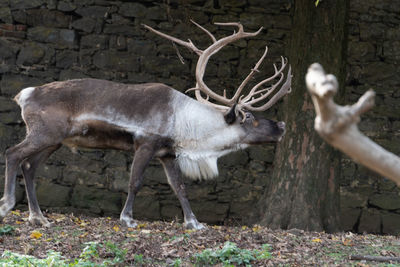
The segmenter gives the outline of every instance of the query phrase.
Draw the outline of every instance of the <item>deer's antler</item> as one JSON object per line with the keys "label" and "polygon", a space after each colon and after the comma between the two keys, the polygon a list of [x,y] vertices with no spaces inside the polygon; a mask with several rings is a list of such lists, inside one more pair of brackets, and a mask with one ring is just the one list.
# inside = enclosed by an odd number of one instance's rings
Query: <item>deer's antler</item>
{"label": "deer's antler", "polygon": [[[215,25],[224,26],[233,26],[238,28],[238,31],[230,35],[217,40],[212,33],[192,20],[190,21],[207,34],[214,43],[204,50],[201,50],[194,45],[191,40],[184,41],[158,31],[145,24],[144,27],[162,37],[186,47],[196,53],[199,57],[196,67],[196,86],[186,91],[186,92],[194,90],[196,99],[201,102],[212,106],[220,110],[225,111],[236,105],[237,111],[242,113],[246,110],[253,111],[263,111],[269,108],[285,95],[291,92],[291,70],[290,65],[286,80],[278,91],[268,102],[263,105],[256,107],[254,105],[270,96],[274,92],[276,88],[280,86],[284,78],[284,70],[288,62],[285,58],[280,59],[282,60],[279,70],[274,63],[275,74],[270,77],[265,79],[254,86],[249,92],[247,96],[241,95],[244,88],[258,70],[259,67],[266,56],[268,51],[268,47],[266,47],[265,52],[248,75],[239,86],[232,98],[227,98],[225,90],[222,96],[211,90],[205,83],[203,79],[207,63],[211,56],[218,52],[223,47],[237,40],[258,35],[263,28],[261,27],[257,32],[245,32],[242,24],[234,22],[224,23],[215,23]],[[276,80],[278,80],[268,87],[263,88],[263,86]],[[209,101],[210,98],[223,105],[216,104]],[[205,99],[201,94],[202,91],[206,96]]]}

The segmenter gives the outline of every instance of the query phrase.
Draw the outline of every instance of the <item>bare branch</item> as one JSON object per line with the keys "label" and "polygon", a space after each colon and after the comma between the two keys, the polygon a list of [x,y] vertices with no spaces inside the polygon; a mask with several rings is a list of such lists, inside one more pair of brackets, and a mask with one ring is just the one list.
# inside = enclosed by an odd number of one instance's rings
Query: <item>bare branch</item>
{"label": "bare branch", "polygon": [[357,123],[360,115],[367,111],[373,106],[375,93],[371,90],[367,91],[353,106],[340,106],[334,103],[333,98],[338,89],[338,83],[334,75],[326,75],[321,65],[316,62],[309,67],[306,77],[306,83],[314,104],[316,112],[316,117],[314,125],[315,128],[322,138],[333,146],[339,149],[356,161],[392,180],[400,187],[400,158],[378,145],[359,131],[357,127]]}

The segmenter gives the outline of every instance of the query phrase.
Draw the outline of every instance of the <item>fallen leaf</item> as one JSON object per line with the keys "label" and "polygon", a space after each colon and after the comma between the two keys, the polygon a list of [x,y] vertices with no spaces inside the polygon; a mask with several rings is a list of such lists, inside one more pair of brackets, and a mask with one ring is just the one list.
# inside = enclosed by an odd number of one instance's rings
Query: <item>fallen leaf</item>
{"label": "fallen leaf", "polygon": [[17,225],[24,223],[22,221],[18,221],[18,220],[14,223],[19,224]]}
{"label": "fallen leaf", "polygon": [[344,246],[352,246],[353,245],[351,239],[344,239],[342,242]]}
{"label": "fallen leaf", "polygon": [[34,239],[38,239],[42,237],[40,236],[44,235],[38,231],[34,230],[30,235],[30,238]]}
{"label": "fallen leaf", "polygon": [[316,238],[312,240],[312,242],[316,243],[320,243],[323,241],[319,238]]}
{"label": "fallen leaf", "polygon": [[118,225],[114,225],[113,229],[115,232],[119,232],[120,230],[119,226]]}
{"label": "fallen leaf", "polygon": [[12,214],[20,217],[21,215],[19,210],[14,210],[16,211],[11,211]]}
{"label": "fallen leaf", "polygon": [[143,224],[139,224],[135,227],[138,229],[144,228],[148,226],[147,225],[146,223],[141,223]]}
{"label": "fallen leaf", "polygon": [[125,235],[127,236],[126,237],[134,238],[137,237],[137,234],[133,234],[129,233]]}
{"label": "fallen leaf", "polygon": [[87,236],[88,234],[88,232],[85,232],[78,237],[83,238]]}

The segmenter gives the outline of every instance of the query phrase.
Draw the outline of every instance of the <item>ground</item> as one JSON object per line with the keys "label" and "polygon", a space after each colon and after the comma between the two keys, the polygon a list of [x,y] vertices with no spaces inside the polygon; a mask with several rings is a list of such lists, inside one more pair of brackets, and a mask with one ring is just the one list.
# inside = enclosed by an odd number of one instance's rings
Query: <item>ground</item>
{"label": "ground", "polygon": [[[137,228],[122,228],[117,218],[103,217],[76,216],[69,214],[50,213],[44,214],[55,224],[50,228],[46,228],[31,226],[27,221],[28,213],[16,210],[5,218],[0,227],[0,253],[3,260],[7,257],[5,251],[10,251],[46,259],[50,250],[57,251],[71,263],[75,258],[75,263],[91,262],[88,266],[95,266],[103,264],[122,266],[236,266],[247,264],[253,266],[400,266],[400,237],[345,233],[330,234],[317,232],[310,232],[294,229],[286,231],[257,226],[216,226],[208,225],[207,229],[195,231],[184,229],[182,223],[172,222],[154,222],[140,221]],[[380,256],[386,262],[351,260],[351,255],[372,256]],[[30,258],[26,266],[39,266]],[[44,266],[58,266],[53,264]]]}

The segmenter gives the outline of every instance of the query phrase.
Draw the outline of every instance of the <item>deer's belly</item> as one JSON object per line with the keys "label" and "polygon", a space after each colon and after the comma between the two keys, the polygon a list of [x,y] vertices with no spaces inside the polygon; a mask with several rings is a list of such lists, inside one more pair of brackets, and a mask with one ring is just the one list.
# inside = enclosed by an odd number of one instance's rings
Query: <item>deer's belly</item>
{"label": "deer's belly", "polygon": [[92,121],[90,122],[85,122],[75,126],[74,128],[73,135],[65,139],[62,143],[72,149],[79,147],[105,149],[133,150],[133,143],[134,139],[131,133],[126,132],[122,129],[109,124],[97,121]]}

